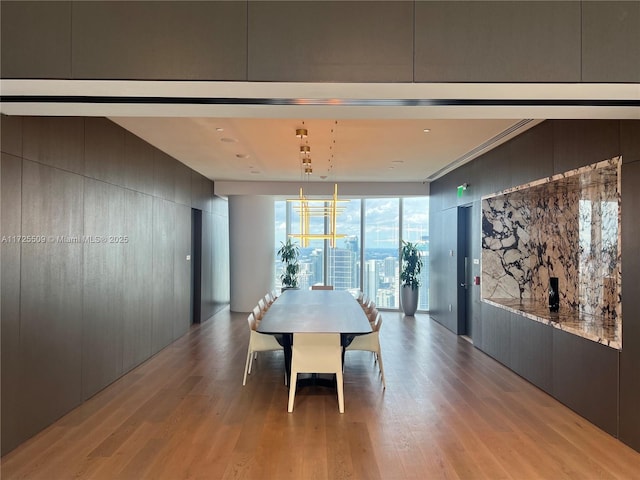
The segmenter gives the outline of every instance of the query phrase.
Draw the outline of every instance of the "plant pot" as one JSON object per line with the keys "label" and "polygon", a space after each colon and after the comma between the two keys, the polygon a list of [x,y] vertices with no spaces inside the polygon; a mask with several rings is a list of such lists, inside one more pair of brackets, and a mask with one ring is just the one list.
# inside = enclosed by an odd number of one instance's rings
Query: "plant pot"
{"label": "plant pot", "polygon": [[411,286],[401,286],[401,306],[403,311],[406,316],[414,316],[417,310],[419,294],[419,288],[413,289],[412,290]]}

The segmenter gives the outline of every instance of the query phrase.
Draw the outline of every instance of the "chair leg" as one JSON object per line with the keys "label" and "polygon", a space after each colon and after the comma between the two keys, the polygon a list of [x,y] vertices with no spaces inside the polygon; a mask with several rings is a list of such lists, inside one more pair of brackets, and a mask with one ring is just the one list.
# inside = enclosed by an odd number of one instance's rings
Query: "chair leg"
{"label": "chair leg", "polygon": [[289,390],[288,411],[289,413],[293,412],[294,405],[294,401],[296,390],[297,376],[297,372],[295,371],[291,371],[290,383]]}
{"label": "chair leg", "polygon": [[248,374],[251,374],[252,367],[253,361],[257,353],[252,351],[250,354],[249,362],[248,367],[248,371],[247,369]]}
{"label": "chair leg", "polygon": [[344,413],[344,402],[343,379],[343,375],[341,371],[337,371],[339,372],[336,372],[336,379],[338,395],[339,411],[340,413]]}
{"label": "chair leg", "polygon": [[380,369],[382,382],[383,384],[383,388],[386,389],[386,385],[384,373],[383,363],[382,359],[381,352],[379,349],[377,353],[378,360],[378,364]]}
{"label": "chair leg", "polygon": [[243,386],[247,385],[246,384],[246,380],[248,371],[250,368],[250,361],[252,353],[250,349],[249,348],[247,355],[244,371]]}

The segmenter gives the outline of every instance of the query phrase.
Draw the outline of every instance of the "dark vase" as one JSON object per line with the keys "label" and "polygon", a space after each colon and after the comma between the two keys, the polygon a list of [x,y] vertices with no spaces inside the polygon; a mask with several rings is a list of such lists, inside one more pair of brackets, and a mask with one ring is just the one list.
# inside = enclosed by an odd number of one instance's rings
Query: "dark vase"
{"label": "dark vase", "polygon": [[549,308],[550,312],[559,312],[559,296],[558,277],[550,277],[549,282]]}

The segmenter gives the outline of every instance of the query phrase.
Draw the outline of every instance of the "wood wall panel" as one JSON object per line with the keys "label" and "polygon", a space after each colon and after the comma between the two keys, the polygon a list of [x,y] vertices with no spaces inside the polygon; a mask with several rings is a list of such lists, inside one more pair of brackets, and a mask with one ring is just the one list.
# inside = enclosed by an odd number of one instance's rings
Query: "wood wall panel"
{"label": "wood wall panel", "polygon": [[82,175],[84,174],[84,122],[82,118],[72,117],[67,118],[45,117],[23,117],[23,157],[27,159]]}
{"label": "wood wall panel", "polygon": [[[582,1],[582,82],[640,82],[640,50],[640,1]],[[628,61],[634,57],[637,61]]]}
{"label": "wood wall panel", "polygon": [[153,281],[153,265],[151,251],[153,243],[153,198],[145,194],[125,189],[124,196],[124,231],[128,238],[128,242],[124,245],[123,256],[123,372],[128,371],[152,355]]}
{"label": "wood wall panel", "polygon": [[618,351],[594,342],[554,328],[553,335],[553,354],[552,358],[553,372],[553,396],[585,417],[611,435],[618,436]]}
{"label": "wood wall panel", "polygon": [[[456,244],[457,232],[457,208],[451,208],[436,213],[430,216],[430,234],[437,240],[430,243],[430,249],[433,244],[434,249],[430,251],[430,312],[433,318],[453,332],[457,333],[457,291],[456,262],[457,248]],[[440,272],[448,272],[445,276]]]}
{"label": "wood wall panel", "polygon": [[173,202],[153,197],[153,235],[152,239],[153,285],[152,350],[156,352],[163,348],[173,340],[174,294],[174,262],[176,206]]}
{"label": "wood wall panel", "polygon": [[123,129],[106,118],[86,118],[85,123],[85,175],[92,178],[117,185],[124,185],[124,152],[125,146],[124,142],[125,134]]}
{"label": "wood wall panel", "polygon": [[82,360],[83,390],[83,399],[88,398],[120,376],[123,372],[123,252],[125,245],[124,189],[99,181],[87,178],[85,182],[84,203],[84,273],[82,338],[83,356]]}
{"label": "wood wall panel", "polygon": [[[510,182],[512,187],[516,186],[553,175],[554,171],[553,156],[553,124],[549,122],[544,122],[536,128],[530,129],[514,138],[512,142],[508,142],[505,149],[505,156],[509,158],[511,178]],[[489,174],[493,172],[487,172],[484,174]]]}
{"label": "wood wall panel", "polygon": [[123,170],[124,180],[123,184],[126,188],[150,195],[154,195],[154,156],[155,148],[130,132],[125,132]]}
{"label": "wood wall panel", "polygon": [[613,120],[553,120],[554,136],[553,150],[554,154],[554,174],[564,173],[569,170],[608,159],[620,154],[620,132],[619,121]]}
{"label": "wood wall panel", "polygon": [[511,2],[437,1],[423,2],[417,1],[415,5],[415,82],[580,82],[580,28],[580,3],[567,1],[545,2],[528,1]]}
{"label": "wood wall panel", "polygon": [[187,260],[186,256],[191,255],[191,207],[178,204],[174,207],[176,212],[174,232],[175,236],[174,265],[174,304],[175,310],[173,318],[173,339],[178,338],[187,332],[191,322],[191,260]]}
{"label": "wood wall panel", "polygon": [[192,170],[192,175],[191,179],[192,185],[192,201],[191,206],[204,212],[211,212],[211,200],[213,196],[213,182],[202,175]]}
{"label": "wood wall panel", "polygon": [[52,236],[52,240],[42,244],[22,244],[20,301],[21,309],[21,369],[20,373],[24,379],[20,416],[26,435],[31,435],[82,402],[81,380],[82,361],[82,304],[83,244],[54,240],[57,236],[68,237],[81,237],[83,221],[83,177],[23,159],[22,212],[22,233],[28,234]]}
{"label": "wood wall panel", "polygon": [[[21,206],[22,162],[20,158],[3,153],[0,157],[0,234],[3,238],[0,247],[0,350],[1,404],[2,431],[0,442],[3,454],[18,445],[16,439],[21,437],[22,424],[19,417],[13,414],[20,406],[21,385],[23,381],[20,373],[20,262],[21,244],[4,237],[21,234]],[[2,127],[6,126],[3,119]]]}
{"label": "wood wall panel", "polygon": [[2,45],[1,66],[2,78],[71,78],[71,2],[32,1],[28,2],[4,0],[0,3],[1,13],[0,44]]}
{"label": "wood wall panel", "polygon": [[191,169],[181,162],[174,161],[175,193],[175,202],[179,204],[191,207]]}
{"label": "wood wall panel", "polygon": [[511,332],[510,349],[511,369],[535,385],[546,391],[552,391],[553,384],[552,379],[553,367],[552,363],[553,341],[552,327],[511,313],[510,332]]}
{"label": "wood wall panel", "polygon": [[640,161],[640,120],[624,120],[620,122],[620,146],[623,157],[623,162],[627,163],[631,162]]}
{"label": "wood wall panel", "polygon": [[246,2],[165,1],[161,2],[132,1],[128,2],[73,2],[73,42],[72,46],[73,78],[134,79],[165,80],[179,79],[188,80],[246,80]]}
{"label": "wood wall panel", "polygon": [[640,301],[640,255],[638,255],[638,245],[640,237],[640,222],[638,222],[638,213],[640,209],[640,161],[631,163],[624,163],[622,169],[622,270],[623,292],[622,306],[623,318],[623,347],[620,358],[620,438],[634,448],[640,451],[640,374]]}
{"label": "wood wall panel", "polygon": [[[20,154],[24,142],[24,153],[36,161],[2,153],[2,235],[9,231],[50,238],[45,244],[2,245],[2,455],[156,352],[189,329],[190,316],[190,266],[186,260],[191,244],[192,177],[197,176],[197,201],[211,210],[212,182],[163,154],[154,169],[155,149],[107,120],[92,118],[2,117],[2,148]],[[228,221],[209,218],[209,240],[203,245],[209,293],[215,284],[228,285],[228,268],[225,278],[216,278],[220,271],[213,271],[214,248],[225,248],[211,242],[215,223]],[[228,258],[228,238],[225,251],[216,253],[220,259]],[[122,243],[109,243],[109,236],[121,236]],[[96,235],[107,236],[107,243],[96,243]],[[168,199],[150,196],[155,192]],[[83,152],[87,152],[87,172]],[[211,292],[207,300],[211,310]]]}
{"label": "wood wall panel", "polygon": [[0,148],[2,152],[22,158],[22,117],[16,117],[12,116],[0,115]]}
{"label": "wood wall panel", "polygon": [[297,2],[277,1],[270,2],[250,1],[248,17],[248,81],[363,82],[411,82],[413,78],[413,2],[397,1],[392,2],[316,1]]}
{"label": "wood wall panel", "polygon": [[154,196],[162,198],[173,202],[175,199],[175,160],[171,157],[158,149],[154,149]]}
{"label": "wood wall panel", "polygon": [[511,336],[511,317],[508,311],[483,303],[482,306],[482,321],[481,325],[482,333],[482,350],[486,353],[502,363],[509,366],[511,365],[511,348],[510,344]]}

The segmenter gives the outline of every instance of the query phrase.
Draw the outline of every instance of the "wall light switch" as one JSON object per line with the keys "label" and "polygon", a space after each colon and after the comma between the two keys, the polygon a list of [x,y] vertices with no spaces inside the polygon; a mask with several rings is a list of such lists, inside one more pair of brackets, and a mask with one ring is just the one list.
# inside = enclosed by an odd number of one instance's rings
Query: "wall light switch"
{"label": "wall light switch", "polygon": [[191,256],[189,255],[187,255],[186,258],[187,261],[190,261],[191,260]]}
{"label": "wall light switch", "polygon": [[454,255],[454,250],[450,250],[450,251],[449,253],[452,258]]}
{"label": "wall light switch", "polygon": [[480,262],[479,259],[473,259],[473,264],[475,265],[479,265]]}

